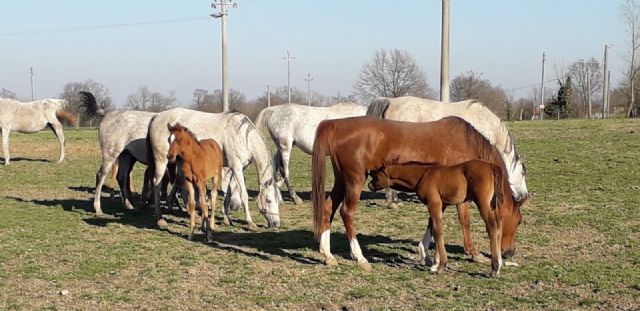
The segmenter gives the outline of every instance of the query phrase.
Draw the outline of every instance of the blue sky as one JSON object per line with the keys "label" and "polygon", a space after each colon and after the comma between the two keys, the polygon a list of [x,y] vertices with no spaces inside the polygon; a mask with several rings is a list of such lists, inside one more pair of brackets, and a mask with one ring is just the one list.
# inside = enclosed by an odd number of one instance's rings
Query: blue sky
{"label": "blue sky", "polygon": [[[25,99],[30,97],[29,67],[35,67],[36,97],[57,97],[66,82],[93,79],[106,85],[119,106],[142,85],[163,93],[174,91],[183,105],[189,104],[194,88],[216,89],[221,87],[220,58],[220,21],[206,17],[213,11],[208,0],[115,0],[103,1],[68,0],[0,0],[0,87],[12,90]],[[367,1],[237,0],[238,7],[229,11],[228,38],[230,87],[244,92],[249,100],[259,96],[268,84],[275,86],[286,85],[285,50],[291,49],[295,58],[292,64],[292,85],[306,91],[305,77],[308,71],[315,77],[311,89],[325,95],[349,94],[363,64],[371,59],[376,49],[399,49],[408,51],[422,67],[433,89],[439,88],[440,32],[441,0]],[[552,0],[451,0],[451,77],[470,70],[483,73],[484,77],[508,90],[539,82],[542,50],[550,55],[545,78],[553,79],[562,66],[576,60],[591,57],[601,59],[605,42],[614,45],[610,52],[610,66],[614,86],[621,75],[626,38],[618,9],[622,1]],[[191,21],[93,29],[89,26],[186,19]],[[514,91],[516,97],[529,95],[531,88]],[[47,32],[71,28],[75,30]],[[23,33],[32,29],[37,33]]]}

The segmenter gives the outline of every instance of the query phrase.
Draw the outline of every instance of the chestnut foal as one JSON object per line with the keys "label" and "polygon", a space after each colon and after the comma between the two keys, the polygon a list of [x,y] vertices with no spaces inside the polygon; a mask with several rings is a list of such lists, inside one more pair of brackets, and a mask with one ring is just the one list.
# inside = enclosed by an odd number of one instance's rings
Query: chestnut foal
{"label": "chestnut foal", "polygon": [[[502,186],[504,173],[502,168],[494,164],[480,160],[471,160],[454,166],[428,165],[417,164],[389,165],[383,167],[370,173],[372,180],[368,185],[371,190],[375,191],[389,187],[397,190],[415,192],[423,203],[427,204],[430,216],[429,225],[433,231],[436,247],[435,264],[431,265],[431,272],[443,272],[447,262],[443,233],[442,215],[444,206],[474,201],[478,207],[490,238],[492,277],[498,276],[502,263],[500,242],[502,231],[501,219],[498,209],[503,199],[503,193]],[[430,240],[431,233],[428,227],[418,250],[422,259],[429,259],[423,243]]]}
{"label": "chestnut foal", "polygon": [[[199,141],[191,131],[177,123],[173,126],[167,125],[170,133],[169,140],[170,147],[168,152],[167,157],[170,162],[175,162],[178,156],[181,160],[176,162],[179,165],[177,174],[181,177],[177,179],[188,192],[188,211],[190,218],[190,231],[187,239],[192,240],[196,225],[195,220],[195,190],[199,195],[199,204],[202,215],[202,231],[206,233],[206,242],[211,240],[212,230],[215,226],[214,218],[217,195],[217,190],[220,184],[222,171],[223,157],[221,148],[215,140],[211,139],[207,139]],[[208,214],[208,210],[206,198],[207,186],[206,188],[207,179],[212,179],[212,185],[208,195],[211,197],[211,215]]]}

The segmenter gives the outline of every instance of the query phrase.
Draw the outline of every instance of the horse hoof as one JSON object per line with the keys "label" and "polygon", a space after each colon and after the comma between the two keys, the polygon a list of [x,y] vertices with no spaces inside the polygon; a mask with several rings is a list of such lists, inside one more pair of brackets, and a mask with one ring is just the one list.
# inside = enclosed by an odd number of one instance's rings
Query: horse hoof
{"label": "horse hoof", "polygon": [[499,277],[499,272],[494,270],[491,270],[490,275],[491,278],[495,278]]}
{"label": "horse hoof", "polygon": [[303,204],[303,200],[300,198],[296,196],[294,196],[293,199],[295,205],[299,205]]}
{"label": "horse hoof", "polygon": [[472,255],[472,261],[476,263],[488,263],[491,261],[483,255],[482,254]]}
{"label": "horse hoof", "polygon": [[168,224],[165,219],[161,219],[157,221],[157,224],[158,228],[163,229],[161,230],[166,230],[168,228]]}
{"label": "horse hoof", "polygon": [[227,218],[224,218],[223,220],[223,224],[226,226],[230,226],[232,225],[231,221]]}
{"label": "horse hoof", "polygon": [[258,231],[259,227],[258,229],[258,226],[253,223],[251,223],[248,225],[248,229],[253,232]]}
{"label": "horse hoof", "polygon": [[389,209],[398,209],[399,207],[397,203],[393,202],[391,203],[389,203],[387,207]]}
{"label": "horse hoof", "polygon": [[327,266],[337,266],[338,264],[337,259],[336,261],[335,257],[329,257],[331,258],[327,258],[324,263]]}
{"label": "horse hoof", "polygon": [[194,237],[193,233],[189,233],[188,236],[188,240],[191,241],[193,240],[193,235]]}
{"label": "horse hoof", "polygon": [[366,262],[359,262],[357,263],[358,267],[365,271],[366,272],[371,272],[373,270],[372,265],[368,262],[364,261]]}
{"label": "horse hoof", "polygon": [[400,201],[401,202],[398,202],[396,203],[398,207],[403,207],[404,205],[404,203]]}

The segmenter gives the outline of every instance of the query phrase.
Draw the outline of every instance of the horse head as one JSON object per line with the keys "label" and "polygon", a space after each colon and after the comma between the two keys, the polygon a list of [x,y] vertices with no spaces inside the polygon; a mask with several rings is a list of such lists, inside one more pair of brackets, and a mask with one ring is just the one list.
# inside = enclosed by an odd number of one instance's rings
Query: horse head
{"label": "horse head", "polygon": [[506,259],[514,256],[516,249],[515,245],[516,237],[516,231],[522,220],[522,216],[519,208],[531,197],[528,195],[523,199],[519,201],[515,199],[512,195],[506,195],[502,204],[507,203],[500,210],[502,221],[502,236],[501,243],[502,257]]}
{"label": "horse head", "polygon": [[374,192],[390,187],[390,183],[389,178],[385,171],[385,166],[370,172],[369,174],[372,178],[370,182],[368,183],[368,187],[370,191]]}
{"label": "horse head", "polygon": [[280,198],[279,191],[273,179],[269,179],[260,187],[260,191],[258,195],[257,202],[260,213],[266,218],[269,227],[276,228],[280,226],[279,205]]}
{"label": "horse head", "polygon": [[170,133],[168,140],[169,146],[169,150],[167,154],[167,159],[171,162],[175,162],[176,158],[182,155],[185,149],[189,147],[192,141],[192,135],[190,135],[189,130],[178,123],[173,126],[171,126],[168,122],[167,127]]}

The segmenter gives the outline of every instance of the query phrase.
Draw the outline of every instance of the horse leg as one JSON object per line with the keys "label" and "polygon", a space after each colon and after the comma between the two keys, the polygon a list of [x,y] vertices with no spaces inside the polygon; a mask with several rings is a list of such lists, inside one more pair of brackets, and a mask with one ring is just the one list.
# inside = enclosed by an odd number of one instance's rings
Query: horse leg
{"label": "horse leg", "polygon": [[117,159],[116,160],[112,165],[111,167],[110,184],[111,191],[110,192],[110,197],[112,200],[115,196],[115,189],[116,177],[119,165],[119,163]]}
{"label": "horse leg", "polygon": [[166,167],[166,155],[163,160],[163,158],[154,156],[155,160],[154,166],[153,189],[153,194],[155,211],[155,215],[158,227],[162,229],[166,228],[168,225],[166,221],[162,217],[160,206],[160,193],[161,183]]}
{"label": "horse leg", "polygon": [[101,190],[107,176],[109,169],[113,164],[114,160],[110,158],[104,158],[104,156],[100,167],[96,174],[96,186],[94,198],[94,209],[96,215],[102,215],[103,213],[101,209],[101,201],[100,203],[101,195]]}
{"label": "horse leg", "polygon": [[465,254],[472,256],[474,261],[479,261],[480,259],[479,255],[477,251],[474,246],[471,234],[469,212],[469,204],[465,202],[466,203],[457,204],[458,219],[463,231],[463,242]]}
{"label": "horse leg", "polygon": [[433,225],[431,216],[429,217],[428,224],[422,239],[419,243],[418,248],[418,253],[420,258],[420,262],[430,267],[434,265],[433,264],[429,257],[428,252],[432,237],[432,231]]}
{"label": "horse leg", "polygon": [[[345,185],[342,178],[335,178],[333,187],[328,198],[325,201],[322,223],[323,225],[321,229],[322,232],[319,241],[320,247],[319,252],[325,256],[325,265],[334,266],[338,264],[335,258],[331,253],[330,248],[330,226],[340,205],[344,200]],[[334,176],[341,176],[341,175],[334,167]]]}
{"label": "horse leg", "polygon": [[188,240],[192,240],[196,226],[195,215],[196,202],[195,201],[195,194],[194,185],[190,182],[185,182],[185,186],[188,193],[188,212],[190,221],[189,225],[189,229]]}
{"label": "horse leg", "polygon": [[497,209],[492,209],[490,203],[492,198],[488,198],[484,200],[477,200],[481,202],[476,202],[480,211],[481,216],[484,220],[486,229],[489,236],[491,253],[491,269],[490,276],[495,277],[499,276],[500,269],[502,265],[501,238],[501,219]]}
{"label": "horse leg", "polygon": [[431,266],[431,271],[439,273],[444,272],[446,266],[447,258],[444,241],[443,231],[442,214],[443,214],[442,203],[439,199],[430,199],[429,201],[428,208],[430,215],[431,220],[433,224],[433,234],[435,239],[436,247],[435,264]]}
{"label": "horse leg", "polygon": [[242,164],[237,163],[237,164],[231,166],[232,171],[238,186],[238,191],[241,197],[242,203],[245,213],[245,219],[247,223],[249,230],[253,231],[258,229],[258,228],[253,221],[250,213],[248,201],[248,195],[243,174]]}
{"label": "horse leg", "polygon": [[202,230],[205,235],[205,242],[209,243],[212,236],[210,222],[210,217],[214,216],[209,214],[209,209],[207,199],[207,195],[206,179],[198,182],[197,186],[199,197],[199,202],[201,213],[201,226]]}
{"label": "horse leg", "polygon": [[119,185],[123,203],[126,209],[131,210],[135,209],[131,202],[132,196],[130,189],[130,178],[131,172],[136,161],[134,157],[130,153],[126,152],[118,156],[119,168],[118,166],[117,178],[116,178]]}
{"label": "horse leg", "polygon": [[397,191],[394,190],[390,188],[386,188],[388,189],[385,189],[385,197],[388,209],[396,209],[402,206],[401,202],[398,202]]}
{"label": "horse leg", "polygon": [[349,186],[347,186],[345,190],[345,200],[340,209],[340,214],[343,220],[350,246],[350,254],[352,258],[356,260],[359,267],[366,271],[371,271],[372,267],[363,255],[357,239],[354,224],[355,213],[362,189],[364,181],[364,176],[344,183]]}
{"label": "horse leg", "polygon": [[[214,176],[212,180],[212,186],[210,191],[209,189],[209,195],[211,203],[211,213],[209,217],[209,232],[212,236],[212,230],[216,228],[215,221],[215,211],[216,207],[217,195],[218,195],[217,190],[219,186],[220,178],[220,176]],[[208,241],[212,241],[212,237],[207,236]]]}
{"label": "horse leg", "polygon": [[10,157],[9,138],[10,130],[5,128],[6,129],[1,129],[3,148],[4,162],[5,166],[10,164]]}
{"label": "horse leg", "polygon": [[56,163],[61,163],[64,159],[65,153],[64,148],[65,142],[65,138],[62,130],[62,126],[60,123],[54,124],[50,123],[50,126],[55,135],[59,141],[60,147],[60,154],[59,159]]}
{"label": "horse leg", "polygon": [[293,147],[292,142],[285,146],[281,146],[278,150],[281,154],[283,174],[284,180],[289,190],[290,195],[295,205],[299,205],[303,203],[302,199],[299,197],[293,188],[290,181],[290,169],[289,171],[290,158]]}

